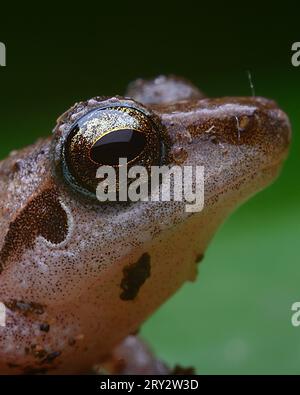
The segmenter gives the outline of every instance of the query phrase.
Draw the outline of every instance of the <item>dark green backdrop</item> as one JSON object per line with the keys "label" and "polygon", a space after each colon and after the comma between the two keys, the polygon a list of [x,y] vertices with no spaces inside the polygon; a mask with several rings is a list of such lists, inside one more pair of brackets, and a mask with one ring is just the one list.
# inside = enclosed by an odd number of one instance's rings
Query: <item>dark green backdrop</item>
{"label": "dark green backdrop", "polygon": [[76,101],[97,95],[122,93],[128,81],[140,77],[149,77],[164,73],[175,73],[191,79],[209,96],[240,95],[252,95],[246,73],[251,70],[256,94],[275,99],[289,115],[293,126],[293,143],[291,153],[281,176],[276,183],[243,206],[229,219],[216,236],[201,265],[198,283],[187,285],[144,325],[142,333],[152,344],[157,353],[169,362],[196,366],[199,373],[300,373],[300,329],[291,326],[291,304],[300,300],[299,229],[300,212],[299,207],[299,129],[300,67],[296,68],[291,65],[291,44],[300,40],[298,11],[295,5],[284,2],[278,6],[248,2],[230,7],[228,1],[222,5],[191,2],[180,3],[136,3],[128,2],[105,4],[74,4],[68,7],[61,5],[51,11],[41,4],[38,8],[15,6],[14,11],[1,7],[0,40],[7,45],[7,67],[0,69],[0,154],[2,158],[12,150],[33,142],[37,137],[49,134],[58,116]]}

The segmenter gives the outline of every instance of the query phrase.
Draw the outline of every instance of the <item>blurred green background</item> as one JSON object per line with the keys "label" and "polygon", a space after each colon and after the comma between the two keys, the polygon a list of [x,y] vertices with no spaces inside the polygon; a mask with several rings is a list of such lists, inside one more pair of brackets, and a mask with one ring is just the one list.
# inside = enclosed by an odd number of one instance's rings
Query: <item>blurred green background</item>
{"label": "blurred green background", "polygon": [[300,67],[296,68],[291,65],[291,45],[300,38],[297,6],[285,2],[278,7],[252,3],[229,7],[229,3],[196,6],[196,2],[174,3],[144,3],[123,2],[114,4],[86,5],[61,6],[53,11],[44,6],[30,10],[27,6],[15,6],[15,10],[1,9],[0,40],[7,45],[7,68],[0,67],[0,154],[2,159],[12,150],[33,142],[40,136],[49,135],[58,116],[76,101],[98,95],[122,94],[128,82],[138,77],[152,77],[159,74],[174,73],[190,79],[209,96],[238,96],[251,95],[247,74],[247,69],[251,71],[256,94],[275,99],[290,117],[293,128],[293,142],[290,156],[279,179],[270,187],[252,199],[231,216],[217,234],[200,266],[198,282],[186,285],[143,325],[142,335],[148,339],[159,356],[171,364],[193,365],[200,374],[300,374],[300,329],[291,326],[291,304],[300,299],[299,237],[300,233],[299,132]]}

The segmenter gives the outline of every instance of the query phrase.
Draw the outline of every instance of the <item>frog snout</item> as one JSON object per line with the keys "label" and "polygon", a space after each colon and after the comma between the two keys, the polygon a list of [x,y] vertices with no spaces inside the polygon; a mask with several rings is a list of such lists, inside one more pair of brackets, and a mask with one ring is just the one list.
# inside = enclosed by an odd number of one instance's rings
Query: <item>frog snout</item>
{"label": "frog snout", "polygon": [[291,140],[291,125],[288,117],[286,113],[277,106],[275,102],[271,102],[275,104],[269,108],[264,110],[265,114],[262,118],[261,125],[261,135],[259,134],[263,148],[272,156],[273,156],[275,160],[277,156],[285,156],[288,150]]}
{"label": "frog snout", "polygon": [[280,109],[276,103],[272,100],[260,97],[254,97],[245,99],[241,98],[240,101],[241,105],[237,109],[237,113],[232,115],[232,122],[235,126],[237,131],[237,138],[235,142],[238,144],[244,144],[254,146],[263,150],[272,155],[287,151],[291,138],[291,126],[288,117],[284,111]]}
{"label": "frog snout", "polygon": [[287,115],[284,111],[279,108],[275,108],[270,110],[269,111],[269,116],[276,129],[277,129],[279,133],[281,133],[286,136],[288,142],[290,142],[292,134],[291,131],[291,127],[289,119]]}

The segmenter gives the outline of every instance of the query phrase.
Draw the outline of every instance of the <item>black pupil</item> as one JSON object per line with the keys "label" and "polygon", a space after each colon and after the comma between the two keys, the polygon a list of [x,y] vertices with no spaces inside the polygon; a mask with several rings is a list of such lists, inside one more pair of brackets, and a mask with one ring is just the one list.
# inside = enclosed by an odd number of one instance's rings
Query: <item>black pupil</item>
{"label": "black pupil", "polygon": [[128,162],[132,160],[138,156],[143,150],[146,144],[146,139],[143,133],[137,131],[132,129],[122,129],[113,131],[105,135],[96,142],[92,147],[90,153],[91,158],[93,161],[102,165],[119,165],[119,158],[127,158]]}

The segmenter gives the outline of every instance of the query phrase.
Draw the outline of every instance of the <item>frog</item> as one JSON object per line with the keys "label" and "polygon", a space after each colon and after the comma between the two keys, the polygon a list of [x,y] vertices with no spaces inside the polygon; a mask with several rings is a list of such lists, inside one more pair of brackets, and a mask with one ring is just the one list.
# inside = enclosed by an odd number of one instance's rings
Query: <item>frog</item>
{"label": "frog", "polygon": [[[138,336],[140,326],[186,282],[196,280],[199,265],[211,240],[221,224],[238,206],[276,179],[288,154],[291,138],[291,127],[288,117],[273,100],[257,96],[209,98],[187,79],[171,75],[149,79],[137,79],[129,84],[124,96],[97,96],[75,104],[58,118],[52,134],[22,149],[11,152],[0,164],[0,302],[5,308],[5,325],[0,326],[0,374],[81,374],[92,371],[118,373],[168,373],[172,369],[154,356],[149,348]],[[103,161],[115,161],[119,156],[130,157],[133,164],[142,164],[148,169],[153,165],[204,166],[204,207],[199,212],[186,212],[184,201],[99,202],[96,197],[97,184],[96,171]],[[128,137],[125,143],[121,141],[120,135]]]}

